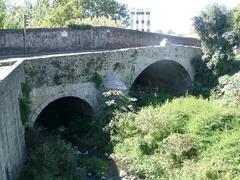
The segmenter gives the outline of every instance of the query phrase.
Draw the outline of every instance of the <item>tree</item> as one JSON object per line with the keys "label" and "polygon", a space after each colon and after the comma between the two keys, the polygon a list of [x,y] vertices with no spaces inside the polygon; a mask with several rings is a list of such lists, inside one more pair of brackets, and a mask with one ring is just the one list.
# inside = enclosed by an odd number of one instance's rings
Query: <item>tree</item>
{"label": "tree", "polygon": [[232,26],[234,31],[240,36],[240,4],[232,10]]}
{"label": "tree", "polygon": [[30,19],[31,17],[32,9],[32,5],[31,1],[25,1],[23,5],[13,6],[7,6],[6,15],[4,26],[4,28],[9,29],[14,29],[23,28],[24,24],[24,15],[28,15]]}
{"label": "tree", "polygon": [[23,23],[24,7],[22,6],[14,6],[10,8],[7,13],[6,19],[4,24],[4,28],[9,29],[14,29],[23,28]]}
{"label": "tree", "polygon": [[61,27],[65,25],[66,21],[70,20],[71,19],[81,18],[82,16],[82,9],[79,4],[79,0],[52,0],[54,1],[48,0],[37,0],[35,4],[33,4],[32,13],[31,11],[32,16],[31,21],[31,27]]}
{"label": "tree", "polygon": [[4,26],[4,24],[6,16],[6,6],[4,0],[0,0],[0,28],[1,30]]}
{"label": "tree", "polygon": [[51,23],[48,18],[50,14],[50,4],[49,0],[37,0],[35,4],[33,6],[32,10],[30,23],[30,27],[50,27]]}
{"label": "tree", "polygon": [[201,40],[204,55],[203,58],[209,68],[212,69],[215,74],[222,74],[221,70],[224,65],[224,61],[229,60],[233,53],[233,48],[237,43],[237,37],[235,33],[231,31],[230,16],[230,12],[224,7],[216,4],[212,4],[200,13],[200,15],[193,18],[193,24],[196,32],[199,36]]}
{"label": "tree", "polygon": [[[119,20],[127,22],[127,9],[126,5],[119,3],[114,0],[35,0],[37,1],[26,0],[24,5],[8,7],[7,10],[5,23],[4,28],[23,28],[23,20],[24,14],[27,14],[29,18],[29,27],[35,28],[42,27],[61,27],[65,26],[66,22],[70,20],[88,18],[100,18],[104,17],[110,19],[114,21],[118,24]],[[3,1],[4,0],[0,0],[0,28],[3,27],[3,20],[5,16],[4,10],[5,8]]]}
{"label": "tree", "polygon": [[90,17],[105,17],[110,18],[114,20],[121,20],[125,23],[127,23],[128,19],[128,13],[127,6],[124,4],[122,4],[114,0],[81,0],[80,3],[80,5],[83,9],[83,15],[85,18]]}

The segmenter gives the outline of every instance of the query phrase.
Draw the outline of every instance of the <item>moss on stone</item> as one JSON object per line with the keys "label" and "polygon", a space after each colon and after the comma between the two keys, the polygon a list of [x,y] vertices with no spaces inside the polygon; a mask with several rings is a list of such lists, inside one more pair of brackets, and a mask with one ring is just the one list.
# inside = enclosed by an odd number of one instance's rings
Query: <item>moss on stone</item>
{"label": "moss on stone", "polygon": [[19,104],[21,120],[23,125],[26,126],[31,110],[31,100],[30,96],[31,88],[28,82],[25,82],[21,84],[21,94],[19,98]]}
{"label": "moss on stone", "polygon": [[98,90],[102,82],[102,78],[96,71],[91,78],[90,81],[95,83],[95,86]]}
{"label": "moss on stone", "polygon": [[113,67],[114,71],[120,71],[124,69],[125,67],[123,63],[120,63],[118,62],[114,64],[114,69]]}

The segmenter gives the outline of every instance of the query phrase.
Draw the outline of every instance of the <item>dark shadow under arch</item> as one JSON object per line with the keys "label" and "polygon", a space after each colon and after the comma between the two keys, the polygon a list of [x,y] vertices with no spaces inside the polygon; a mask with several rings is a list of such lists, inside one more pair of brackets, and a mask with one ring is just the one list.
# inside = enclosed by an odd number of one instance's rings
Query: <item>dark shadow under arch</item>
{"label": "dark shadow under arch", "polygon": [[191,89],[192,85],[191,79],[188,73],[183,66],[176,62],[168,60],[162,60],[154,63],[149,66],[141,72],[135,80],[130,89],[131,94],[137,94],[147,89],[152,89],[156,90],[161,91],[175,95],[181,95],[186,94],[187,90]]}
{"label": "dark shadow under arch", "polygon": [[77,97],[74,97],[71,96],[67,97],[63,97],[56,100],[55,100],[46,106],[41,112],[37,118],[34,124],[34,127],[46,127],[51,129],[52,128],[56,128],[60,126],[63,126],[73,120],[79,118],[83,118],[92,116],[94,112],[93,108],[85,101]]}

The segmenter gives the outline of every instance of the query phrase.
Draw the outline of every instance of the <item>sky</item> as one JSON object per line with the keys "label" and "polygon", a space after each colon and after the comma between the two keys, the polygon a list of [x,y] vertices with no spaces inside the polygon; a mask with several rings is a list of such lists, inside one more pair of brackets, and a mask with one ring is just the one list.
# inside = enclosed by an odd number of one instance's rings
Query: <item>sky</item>
{"label": "sky", "polygon": [[188,34],[193,32],[192,23],[192,17],[199,14],[200,11],[210,3],[214,3],[215,2],[228,8],[232,8],[239,4],[240,4],[240,0],[117,0],[120,2],[127,4],[130,9],[131,7],[138,8],[150,8],[152,15],[151,19],[152,23],[151,31],[155,31],[160,30],[164,32],[171,30],[178,34]]}

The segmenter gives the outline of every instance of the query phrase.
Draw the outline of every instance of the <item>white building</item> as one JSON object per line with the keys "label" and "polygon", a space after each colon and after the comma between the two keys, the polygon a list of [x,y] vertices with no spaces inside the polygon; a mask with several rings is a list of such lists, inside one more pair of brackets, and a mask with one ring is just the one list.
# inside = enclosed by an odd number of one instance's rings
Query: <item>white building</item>
{"label": "white building", "polygon": [[139,8],[132,8],[130,11],[130,23],[129,28],[132,29],[141,31],[145,31],[150,32],[151,28],[151,10],[147,8],[137,9]]}

